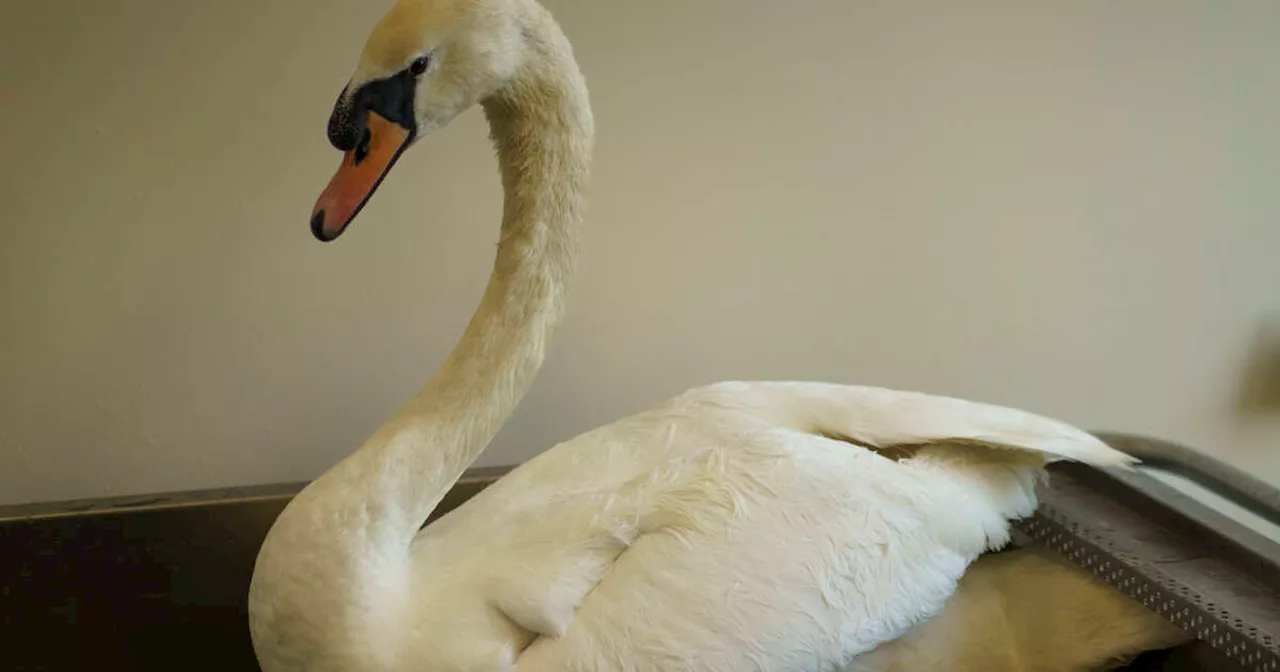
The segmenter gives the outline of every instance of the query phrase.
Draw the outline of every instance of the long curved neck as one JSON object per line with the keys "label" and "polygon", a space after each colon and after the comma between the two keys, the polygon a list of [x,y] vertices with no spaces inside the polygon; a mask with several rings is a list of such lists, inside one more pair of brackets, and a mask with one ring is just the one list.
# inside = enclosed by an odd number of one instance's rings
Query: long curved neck
{"label": "long curved neck", "polygon": [[369,447],[382,462],[401,465],[395,494],[410,523],[420,526],[445,493],[489,443],[532,384],[563,315],[568,285],[574,268],[593,133],[585,85],[571,55],[554,50],[541,56],[505,89],[483,103],[499,159],[505,196],[502,228],[494,267],[482,300],[459,343],[430,381],[371,441]]}
{"label": "long curved neck", "polygon": [[533,12],[534,53],[508,85],[483,103],[501,165],[505,197],[501,237],[491,278],[480,305],[457,346],[426,386],[358,449],[303,490],[278,517],[260,551],[250,591],[251,628],[259,655],[268,656],[277,670],[309,647],[342,651],[370,669],[394,647],[398,631],[366,616],[375,610],[393,620],[403,604],[412,542],[426,519],[460,475],[483,450],[533,382],[562,315],[574,259],[593,138],[593,125],[585,86],[566,39],[547,14]]}
{"label": "long curved neck", "polygon": [[340,530],[342,551],[355,554],[407,544],[452,485],[484,449],[533,382],[562,316],[570,277],[573,271],[594,132],[586,87],[566,39],[552,23],[526,64],[507,86],[483,102],[500,162],[505,196],[501,236],[491,277],[483,298],[458,344],[426,386],[355,452],[303,491],[312,520],[359,520],[359,531]]}
{"label": "long curved neck", "polygon": [[484,449],[530,387],[563,316],[570,279],[573,274],[594,130],[584,82],[569,53],[556,58],[546,55],[503,90],[483,103],[500,163],[505,196],[501,234],[494,266],[483,298],[459,343],[430,381],[388,424],[394,431],[380,447],[397,454],[396,437],[405,432],[414,444],[425,434],[431,440],[407,451],[413,465],[404,501],[411,518],[424,520],[447,490]]}

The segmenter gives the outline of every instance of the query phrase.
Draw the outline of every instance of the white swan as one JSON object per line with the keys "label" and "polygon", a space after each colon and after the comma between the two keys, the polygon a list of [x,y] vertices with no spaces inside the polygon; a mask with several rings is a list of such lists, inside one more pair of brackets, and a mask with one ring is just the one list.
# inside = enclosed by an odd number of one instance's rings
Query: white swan
{"label": "white swan", "polygon": [[1126,465],[1130,459],[1074,427],[1017,410],[885,389],[810,383],[723,383],[690,391],[656,408],[577,437],[533,459],[427,529],[422,522],[507,418],[534,378],[557,325],[573,264],[594,132],[587,92],[567,41],[549,14],[533,0],[400,0],[377,26],[330,120],[330,139],[347,153],[311,219],[316,236],[331,241],[344,230],[404,148],[478,102],[484,108],[498,152],[506,197],[498,255],[487,291],[461,341],[427,385],[360,448],[304,489],[278,518],[261,549],[250,591],[251,633],[265,671],[370,672],[421,670],[838,670],[941,610],[968,565],[983,551],[1006,543],[1010,518],[1030,514],[1045,460],[1067,457],[1097,465]]}

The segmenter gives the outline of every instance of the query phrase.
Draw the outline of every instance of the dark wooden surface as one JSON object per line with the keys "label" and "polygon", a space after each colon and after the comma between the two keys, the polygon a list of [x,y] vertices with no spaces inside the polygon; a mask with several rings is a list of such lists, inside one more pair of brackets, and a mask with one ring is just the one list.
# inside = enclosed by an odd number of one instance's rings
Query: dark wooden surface
{"label": "dark wooden surface", "polygon": [[287,500],[281,497],[220,505],[134,510],[115,513],[0,522],[0,664],[9,670],[130,670],[250,671],[258,668],[247,636],[246,592],[258,546]]}
{"label": "dark wooden surface", "polygon": [[[106,500],[0,507],[0,669],[29,671],[174,672],[247,672],[258,670],[247,631],[247,591],[258,549],[272,523],[301,486],[287,485],[168,494]],[[507,470],[481,469],[473,471],[450,492],[433,518],[452,510]]]}

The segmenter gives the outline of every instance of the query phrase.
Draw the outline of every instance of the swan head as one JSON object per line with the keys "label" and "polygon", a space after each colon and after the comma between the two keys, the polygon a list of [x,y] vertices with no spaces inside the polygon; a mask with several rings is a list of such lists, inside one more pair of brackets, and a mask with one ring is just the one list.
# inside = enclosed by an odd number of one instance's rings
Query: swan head
{"label": "swan head", "polygon": [[327,131],[330,143],[344,153],[342,163],[317,202],[311,216],[311,231],[320,241],[333,241],[348,227],[405,150],[422,137],[448,124],[454,117],[505,87],[520,69],[529,46],[528,31],[521,30],[524,4],[533,0],[398,0],[374,27],[364,47],[355,70],[334,105]]}

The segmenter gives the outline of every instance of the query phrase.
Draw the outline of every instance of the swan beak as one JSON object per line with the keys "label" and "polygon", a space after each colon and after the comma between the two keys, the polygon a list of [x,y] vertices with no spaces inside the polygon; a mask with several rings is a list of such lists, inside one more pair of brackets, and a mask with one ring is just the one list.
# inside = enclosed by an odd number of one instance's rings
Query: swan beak
{"label": "swan beak", "polygon": [[328,242],[338,238],[369,199],[411,140],[411,131],[371,110],[367,112],[364,136],[353,150],[345,152],[340,166],[317,201],[311,217],[311,231],[319,241]]}

